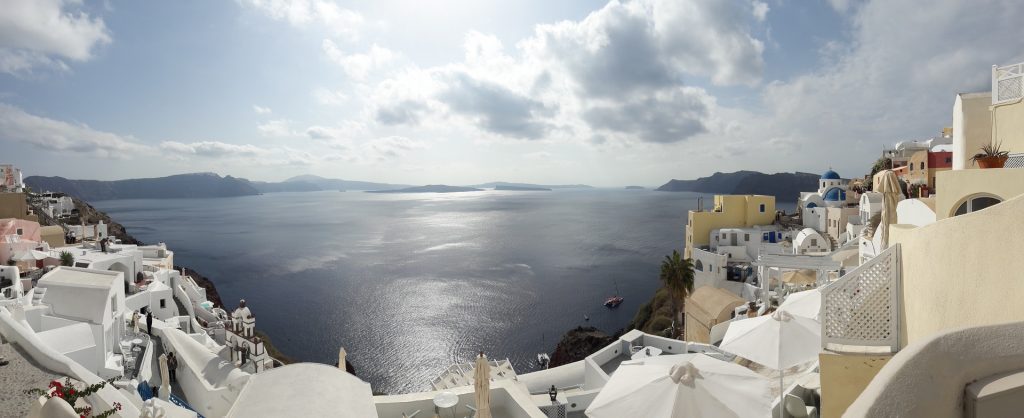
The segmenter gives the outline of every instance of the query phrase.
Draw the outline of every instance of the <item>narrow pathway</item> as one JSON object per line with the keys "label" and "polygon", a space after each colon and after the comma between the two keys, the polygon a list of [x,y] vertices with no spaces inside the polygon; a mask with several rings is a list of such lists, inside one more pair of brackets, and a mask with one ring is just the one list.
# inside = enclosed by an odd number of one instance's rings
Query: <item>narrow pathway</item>
{"label": "narrow pathway", "polygon": [[0,356],[10,362],[5,366],[0,366],[0,415],[16,417],[22,417],[27,416],[34,397],[23,392],[32,388],[47,389],[50,381],[64,377],[40,366],[25,353],[21,348],[4,341],[0,346]]}

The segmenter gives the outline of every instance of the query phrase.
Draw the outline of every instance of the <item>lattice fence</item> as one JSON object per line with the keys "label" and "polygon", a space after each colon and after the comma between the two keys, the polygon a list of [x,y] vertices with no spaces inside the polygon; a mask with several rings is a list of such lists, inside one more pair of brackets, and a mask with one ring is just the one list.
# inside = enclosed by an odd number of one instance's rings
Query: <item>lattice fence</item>
{"label": "lattice fence", "polygon": [[1016,154],[1011,154],[1005,163],[1004,168],[1024,168],[1024,153],[1020,153]]}
{"label": "lattice fence", "polygon": [[877,256],[853,270],[835,282],[822,288],[822,345],[826,348],[831,344],[862,346],[889,346],[893,352],[898,350],[898,299],[900,272],[899,257],[899,244],[887,249]]}
{"label": "lattice fence", "polygon": [[567,418],[567,411],[566,404],[562,403],[540,406],[541,411],[546,417],[551,418]]}
{"label": "lattice fence", "polygon": [[992,98],[993,104],[996,104],[1018,100],[1024,98],[1024,63],[1000,67],[993,67],[992,82]]}

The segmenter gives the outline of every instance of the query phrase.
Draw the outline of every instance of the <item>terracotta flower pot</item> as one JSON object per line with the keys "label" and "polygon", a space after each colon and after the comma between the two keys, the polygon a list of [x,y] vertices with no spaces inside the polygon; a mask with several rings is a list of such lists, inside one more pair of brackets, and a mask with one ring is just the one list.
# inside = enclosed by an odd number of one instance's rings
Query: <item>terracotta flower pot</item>
{"label": "terracotta flower pot", "polygon": [[975,159],[980,168],[984,169],[989,168],[1003,168],[1005,163],[1008,159],[1008,156],[1002,155],[1004,156],[992,156]]}

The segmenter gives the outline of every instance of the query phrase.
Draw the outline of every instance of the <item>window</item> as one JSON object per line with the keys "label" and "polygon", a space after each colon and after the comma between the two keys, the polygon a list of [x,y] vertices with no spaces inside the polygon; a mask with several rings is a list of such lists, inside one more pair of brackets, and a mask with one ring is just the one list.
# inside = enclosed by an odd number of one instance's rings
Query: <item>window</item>
{"label": "window", "polygon": [[166,299],[160,299],[159,305],[161,309],[167,308],[166,307]]}
{"label": "window", "polygon": [[694,265],[696,271],[703,271],[703,263],[700,261],[702,260],[697,260]]}
{"label": "window", "polygon": [[761,204],[760,203],[759,208],[760,213],[765,213],[766,209],[766,205],[765,204]]}
{"label": "window", "polygon": [[925,163],[923,161],[919,163],[919,168],[922,170],[924,170]]}
{"label": "window", "polygon": [[953,216],[957,216],[981,210],[1002,202],[1002,200],[998,198],[990,196],[980,196],[976,197],[970,198],[961,204],[954,212]]}
{"label": "window", "polygon": [[817,239],[815,238],[811,238],[811,242],[810,240],[811,246],[817,246]]}
{"label": "window", "polygon": [[748,233],[744,234],[744,240],[745,242],[749,242],[750,240],[750,235],[751,234]]}
{"label": "window", "polygon": [[950,157],[946,157],[945,159],[945,163],[947,163],[947,164],[952,162],[952,158]]}
{"label": "window", "polygon": [[22,228],[17,228],[16,230],[16,234],[20,236],[25,234]]}

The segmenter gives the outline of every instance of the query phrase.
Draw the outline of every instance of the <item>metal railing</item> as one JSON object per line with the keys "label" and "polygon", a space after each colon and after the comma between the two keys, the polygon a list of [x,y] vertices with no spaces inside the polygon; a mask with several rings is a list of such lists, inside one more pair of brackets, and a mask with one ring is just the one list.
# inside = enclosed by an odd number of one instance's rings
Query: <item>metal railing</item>
{"label": "metal railing", "polygon": [[898,304],[901,269],[900,260],[900,248],[897,244],[890,247],[834,282],[821,288],[822,298],[822,346],[826,349],[836,349],[837,345],[868,347],[888,347],[892,353],[899,350],[899,332]]}

